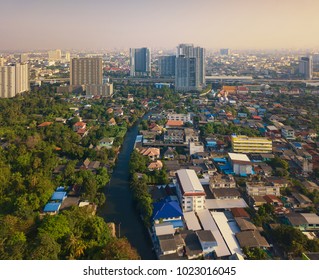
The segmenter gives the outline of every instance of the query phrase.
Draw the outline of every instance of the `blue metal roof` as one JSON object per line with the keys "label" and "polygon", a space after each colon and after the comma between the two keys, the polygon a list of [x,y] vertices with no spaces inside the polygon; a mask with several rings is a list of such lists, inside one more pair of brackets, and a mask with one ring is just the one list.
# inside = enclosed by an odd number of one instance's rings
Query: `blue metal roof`
{"label": "blue metal roof", "polygon": [[51,203],[47,203],[45,206],[43,211],[46,212],[57,212],[59,209],[61,205],[61,203],[49,202]]}
{"label": "blue metal roof", "polygon": [[51,198],[51,200],[58,200],[62,201],[66,196],[66,192],[65,192],[58,191],[54,192]]}
{"label": "blue metal roof", "polygon": [[183,214],[178,202],[176,201],[163,201],[159,202],[153,203],[153,211],[152,220],[166,219],[176,217],[183,216]]}

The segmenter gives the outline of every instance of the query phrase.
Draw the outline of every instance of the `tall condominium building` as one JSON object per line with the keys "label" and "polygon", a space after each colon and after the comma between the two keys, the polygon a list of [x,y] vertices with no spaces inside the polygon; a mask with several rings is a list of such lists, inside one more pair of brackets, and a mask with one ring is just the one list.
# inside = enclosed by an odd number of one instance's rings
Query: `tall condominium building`
{"label": "tall condominium building", "polygon": [[0,67],[4,66],[4,58],[2,57],[0,57]]}
{"label": "tall condominium building", "polygon": [[231,54],[231,53],[230,49],[226,48],[222,48],[224,49],[220,49],[220,55],[224,55],[227,56]]}
{"label": "tall condominium building", "polygon": [[9,98],[13,97],[17,94],[28,91],[30,90],[29,75],[29,71],[28,64],[17,64],[13,66],[0,66],[0,97],[3,98]]}
{"label": "tall condominium building", "polygon": [[176,56],[174,55],[170,55],[172,56],[163,56],[159,57],[159,68],[160,76],[165,77],[171,77],[175,76],[175,70]]}
{"label": "tall condominium building", "polygon": [[60,49],[55,49],[57,50],[52,50],[48,51],[48,56],[50,61],[57,61],[61,60],[62,56],[62,53]]}
{"label": "tall condominium building", "polygon": [[70,65],[70,84],[71,86],[75,86],[95,84],[102,84],[103,82],[102,58],[73,58]]}
{"label": "tall condominium building", "polygon": [[242,135],[237,135],[239,136],[232,136],[231,139],[232,148],[233,152],[238,153],[272,153],[272,140],[268,139],[265,137],[250,137]]}
{"label": "tall condominium building", "polygon": [[205,85],[205,49],[200,47],[194,47],[193,44],[180,44],[177,48],[177,53],[175,71],[175,89],[178,91],[201,90]]}
{"label": "tall condominium building", "polygon": [[312,56],[308,56],[306,57],[301,57],[300,61],[299,62],[299,73],[303,75],[304,79],[310,80],[311,78],[312,80],[313,72],[313,65]]}
{"label": "tall condominium building", "polygon": [[151,53],[149,48],[131,48],[130,51],[130,76],[134,77],[137,76],[151,76]]}

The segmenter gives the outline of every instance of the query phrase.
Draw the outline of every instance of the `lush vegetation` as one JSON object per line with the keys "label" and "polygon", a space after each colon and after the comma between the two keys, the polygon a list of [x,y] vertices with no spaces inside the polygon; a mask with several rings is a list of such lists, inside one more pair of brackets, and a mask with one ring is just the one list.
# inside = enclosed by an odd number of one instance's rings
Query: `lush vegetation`
{"label": "lush vegetation", "polygon": [[[80,191],[80,198],[98,205],[104,204],[105,200],[103,189],[110,179],[107,167],[116,156],[116,151],[121,144],[129,123],[123,122],[119,125],[110,127],[102,122],[111,119],[106,110],[106,100],[91,101],[91,108],[85,110],[83,115],[94,120],[87,122],[87,126],[92,135],[82,138],[73,130],[73,124],[79,120],[77,113],[68,108],[73,107],[83,107],[83,102],[79,99],[68,96],[58,96],[54,94],[55,88],[51,86],[45,86],[30,93],[10,99],[0,99],[0,253],[0,259],[139,259],[138,254],[131,247],[126,239],[117,239],[114,235],[106,222],[101,218],[94,216],[89,208],[72,208],[68,210],[64,210],[55,216],[42,216],[41,212],[57,186],[65,186],[66,191],[71,186],[77,186]],[[114,149],[91,149],[97,145],[96,139],[111,136],[116,137]],[[90,161],[99,161],[102,165],[94,170],[87,170],[78,168],[88,157]],[[64,166],[57,174],[53,172],[57,166]],[[67,123],[57,122],[56,118],[65,119]],[[42,122],[51,122],[43,127],[38,127]],[[134,114],[141,114],[140,110]]]}

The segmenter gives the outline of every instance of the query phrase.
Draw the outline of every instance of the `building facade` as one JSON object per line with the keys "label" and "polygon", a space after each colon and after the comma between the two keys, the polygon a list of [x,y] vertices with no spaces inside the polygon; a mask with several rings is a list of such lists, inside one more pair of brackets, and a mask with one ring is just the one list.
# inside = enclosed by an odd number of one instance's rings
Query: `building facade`
{"label": "building facade", "polygon": [[176,66],[175,73],[175,89],[178,91],[189,91],[194,90],[198,91],[202,89],[205,85],[205,49],[200,47],[195,47],[191,44],[180,44],[177,48]]}
{"label": "building facade", "polygon": [[280,196],[280,187],[275,185],[263,182],[246,182],[246,191],[248,195],[253,196],[260,196],[271,195]]}
{"label": "building facade", "polygon": [[89,96],[95,96],[108,97],[112,95],[113,93],[113,84],[111,83],[107,83],[105,84],[90,84],[86,86],[86,95]]}
{"label": "building facade", "polygon": [[200,211],[205,209],[205,199],[206,195],[204,190],[194,170],[187,169],[183,169],[176,172],[177,184],[177,195],[182,208],[183,212]]}
{"label": "building facade", "polygon": [[163,56],[159,57],[159,72],[161,77],[171,77],[175,76],[175,70],[176,56],[174,55],[170,56]]}
{"label": "building facade", "polygon": [[87,85],[96,84],[94,85],[99,85],[103,84],[103,75],[102,62],[102,58],[73,58],[70,65],[70,85],[72,86]]}
{"label": "building facade", "polygon": [[231,143],[233,152],[238,153],[272,153],[272,140],[268,139],[265,137],[249,137],[244,135],[234,136],[234,134],[231,138]]}
{"label": "building facade", "polygon": [[0,67],[0,97],[3,98],[9,98],[13,97],[17,94],[28,91],[30,90],[29,75],[29,69],[28,64],[21,64],[17,63],[16,65],[12,66],[4,66]]}
{"label": "building facade", "polygon": [[309,56],[305,57],[301,57],[299,63],[299,72],[302,76],[303,74],[304,79],[308,80],[312,79],[313,73],[313,65],[312,56]]}
{"label": "building facade", "polygon": [[130,76],[134,77],[143,76],[151,76],[151,53],[149,48],[131,48],[130,51]]}

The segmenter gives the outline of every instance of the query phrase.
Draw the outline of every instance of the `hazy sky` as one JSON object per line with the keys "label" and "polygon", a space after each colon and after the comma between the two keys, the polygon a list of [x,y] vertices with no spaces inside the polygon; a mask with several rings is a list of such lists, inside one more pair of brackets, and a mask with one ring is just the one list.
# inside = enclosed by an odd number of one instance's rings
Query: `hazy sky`
{"label": "hazy sky", "polygon": [[163,0],[159,1],[151,0],[0,0],[0,50],[10,49],[15,50],[48,49],[74,49],[123,48],[147,46],[153,48],[173,48],[179,43],[193,43],[206,48],[261,49],[278,48],[319,48],[318,30],[319,26],[319,0]]}

